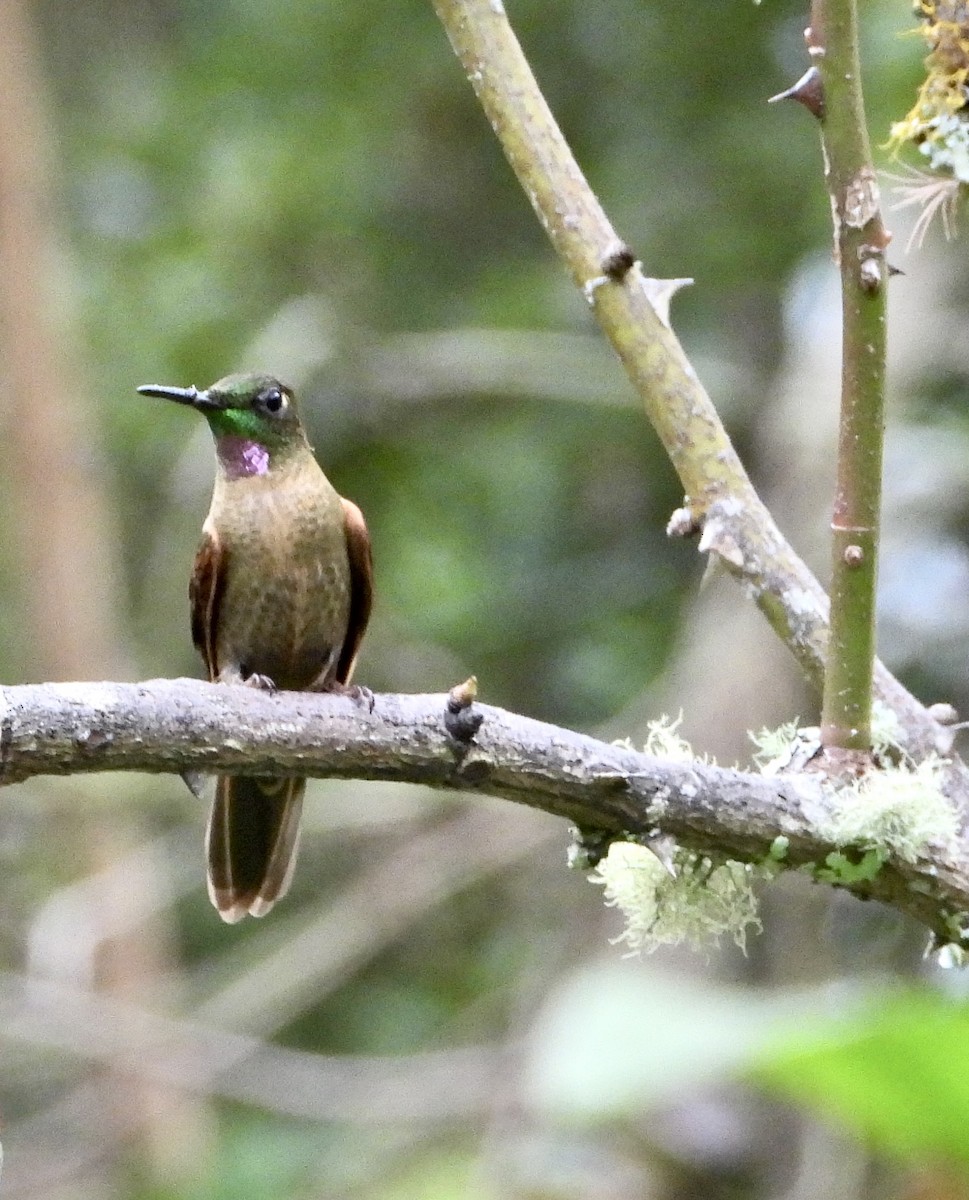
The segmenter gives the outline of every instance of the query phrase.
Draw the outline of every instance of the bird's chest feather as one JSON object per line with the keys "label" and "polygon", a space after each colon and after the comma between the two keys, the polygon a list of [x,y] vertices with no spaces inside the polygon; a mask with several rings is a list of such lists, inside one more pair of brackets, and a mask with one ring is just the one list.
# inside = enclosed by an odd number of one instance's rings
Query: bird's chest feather
{"label": "bird's chest feather", "polygon": [[344,520],[340,497],[319,470],[276,479],[266,475],[222,481],[217,485],[209,518],[225,554],[225,578],[216,631],[219,663],[270,676],[280,688],[306,688],[334,667],[347,630],[350,580]]}

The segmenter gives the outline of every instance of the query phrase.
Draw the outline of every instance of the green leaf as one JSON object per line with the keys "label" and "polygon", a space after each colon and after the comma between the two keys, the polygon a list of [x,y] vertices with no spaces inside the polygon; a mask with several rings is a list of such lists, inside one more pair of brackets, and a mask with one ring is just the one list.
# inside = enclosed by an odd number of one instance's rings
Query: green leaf
{"label": "green leaf", "polygon": [[858,862],[854,862],[845,853],[838,851],[828,854],[825,860],[826,867],[816,869],[815,876],[819,881],[844,885],[874,880],[885,861],[885,853],[877,849],[868,849]]}
{"label": "green leaf", "polygon": [[755,1072],[756,1079],[853,1130],[856,1134],[881,1149],[907,1159],[945,1158],[969,1174],[969,1006],[932,993],[913,991],[884,998],[863,1015],[818,1026],[813,1033],[801,1031],[795,1040],[775,1046]]}

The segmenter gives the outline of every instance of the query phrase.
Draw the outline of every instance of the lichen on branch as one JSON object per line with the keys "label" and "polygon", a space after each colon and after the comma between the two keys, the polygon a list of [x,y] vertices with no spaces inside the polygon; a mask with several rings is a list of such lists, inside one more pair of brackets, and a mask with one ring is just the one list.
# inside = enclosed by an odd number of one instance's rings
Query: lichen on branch
{"label": "lichen on branch", "polygon": [[[685,852],[712,860],[813,869],[846,848],[826,831],[840,805],[817,774],[806,771],[770,777],[692,760],[668,760],[474,702],[481,723],[469,741],[454,738],[445,723],[448,696],[376,695],[373,711],[365,712],[351,697],[292,692],[266,693],[181,679],[138,683],[59,683],[0,688],[0,784],[16,783],[38,775],[127,770],[176,773],[199,770],[385,780],[497,797],[525,804],[612,839],[648,842],[659,834],[673,838]],[[884,863],[873,878],[844,881],[856,895],[882,900],[920,920],[941,942],[960,941],[969,949],[969,853],[961,839],[949,845],[928,845],[912,857],[885,846]],[[940,763],[938,779],[958,812],[966,809],[959,776]]]}

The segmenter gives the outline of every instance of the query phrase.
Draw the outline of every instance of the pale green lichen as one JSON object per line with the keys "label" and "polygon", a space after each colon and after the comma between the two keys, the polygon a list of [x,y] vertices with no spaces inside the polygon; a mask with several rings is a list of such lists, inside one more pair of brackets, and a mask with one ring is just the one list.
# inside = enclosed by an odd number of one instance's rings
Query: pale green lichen
{"label": "pale green lichen", "polygon": [[856,782],[837,791],[837,806],[817,830],[820,836],[838,846],[853,846],[863,850],[874,850],[914,863],[930,844],[948,850],[955,846],[958,833],[957,813],[942,791],[944,762],[933,755],[918,764],[904,762],[891,767],[871,771]]}
{"label": "pale green lichen", "polygon": [[676,718],[672,718],[665,714],[647,724],[647,737],[643,748],[645,753],[672,761],[691,762],[695,757],[692,747],[678,732],[683,720],[683,714],[681,710]]}
{"label": "pale green lichen", "polygon": [[[777,875],[789,852],[789,838],[778,834],[762,862],[715,861],[671,843],[672,849],[661,858],[651,847],[633,842],[614,842],[589,879],[604,888],[606,904],[621,909],[626,927],[614,941],[627,944],[631,953],[650,953],[664,945],[708,946],[727,934],[744,950],[749,928],[761,929],[753,885]],[[809,864],[815,879],[844,887],[872,882],[891,856],[912,863],[931,845],[950,850],[957,839],[957,814],[942,792],[945,763],[935,756],[916,764],[907,759],[900,745],[902,732],[894,713],[882,704],[873,712],[873,757],[878,766],[834,794],[834,805],[816,832],[835,847],[821,865]],[[750,735],[755,746],[754,758],[763,774],[796,768],[796,761],[816,753],[818,730],[799,728],[796,719],[777,728]],[[650,724],[644,751],[673,761],[694,762],[692,747],[678,733],[683,714],[674,719],[665,715]]]}
{"label": "pale green lichen", "polygon": [[786,859],[789,847],[789,839],[783,835],[777,835],[771,844],[768,855],[768,860],[778,864],[782,862]]}
{"label": "pale green lichen", "polygon": [[938,966],[943,969],[965,968],[969,963],[969,913],[961,911],[949,914],[945,919],[946,929],[953,939],[951,942],[940,945],[933,940],[926,949],[925,958],[934,954]]}
{"label": "pale green lichen", "polygon": [[895,208],[914,207],[921,210],[909,240],[909,246],[920,245],[936,213],[940,214],[947,239],[954,237],[957,206],[961,193],[969,182],[969,110],[966,85],[969,78],[969,9],[964,0],[915,0],[914,9],[920,20],[918,28],[930,51],[924,60],[925,74],[915,104],[903,120],[893,123],[888,146],[897,154],[905,143],[915,146],[928,162],[928,173],[906,165],[897,190],[902,199]]}
{"label": "pale green lichen", "polygon": [[[853,859],[835,851],[815,872],[815,878],[841,884],[870,881],[891,854],[913,863],[930,843],[946,849],[952,847],[957,837],[957,814],[942,792],[944,761],[934,756],[916,764],[905,755],[902,730],[897,715],[884,703],[876,701],[873,707],[872,732],[872,757],[877,767],[834,793],[836,808],[818,827],[817,833],[839,847],[854,847],[862,856]],[[798,755],[811,754],[816,747],[817,729],[799,729],[797,720],[750,735],[755,747],[754,760],[764,776],[795,768]],[[766,863],[775,857],[773,846]]]}
{"label": "pale green lichen", "polygon": [[873,755],[880,761],[894,762],[904,754],[903,742],[904,732],[898,716],[895,711],[879,699],[874,699],[872,707],[871,734]]}
{"label": "pale green lichen", "polygon": [[915,0],[915,13],[920,19],[919,30],[930,51],[924,62],[926,73],[915,104],[905,118],[892,126],[890,144],[896,150],[905,142],[915,144],[934,169],[950,172],[960,182],[969,183],[969,157],[966,134],[966,84],[969,77],[969,11],[963,0]]}
{"label": "pale green lichen", "polygon": [[969,953],[962,946],[952,943],[948,943],[938,948],[936,952],[936,961],[939,967],[944,970],[965,968],[969,962]]}
{"label": "pale green lichen", "polygon": [[756,866],[763,880],[770,880],[779,875],[783,870],[788,869],[786,862],[789,848],[789,839],[783,835],[778,835],[772,842],[766,855]]}
{"label": "pale green lichen", "polygon": [[946,929],[957,943],[964,944],[969,936],[969,913],[962,911],[954,913],[950,913],[945,920]]}
{"label": "pale green lichen", "polygon": [[730,860],[720,863],[678,848],[673,855],[673,874],[647,847],[634,843],[614,843],[590,881],[604,887],[606,904],[620,908],[625,920],[625,929],[614,941],[626,943],[632,953],[650,953],[663,945],[677,945],[685,942],[697,948],[711,945],[727,934],[744,951],[748,927],[761,928],[753,885],[764,874],[758,867]]}
{"label": "pale green lichen", "polygon": [[748,736],[755,746],[753,761],[764,774],[771,774],[789,761],[798,737],[798,719],[794,719],[774,729],[763,728],[758,732],[749,732]]}

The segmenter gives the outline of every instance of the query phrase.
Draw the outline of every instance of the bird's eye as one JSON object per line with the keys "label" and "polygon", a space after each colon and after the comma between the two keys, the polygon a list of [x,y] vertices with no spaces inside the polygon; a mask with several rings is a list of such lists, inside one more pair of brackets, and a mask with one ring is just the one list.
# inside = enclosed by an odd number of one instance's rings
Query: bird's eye
{"label": "bird's eye", "polygon": [[277,414],[285,410],[287,402],[286,397],[280,389],[275,387],[266,390],[260,397],[260,401],[263,407],[271,414]]}

